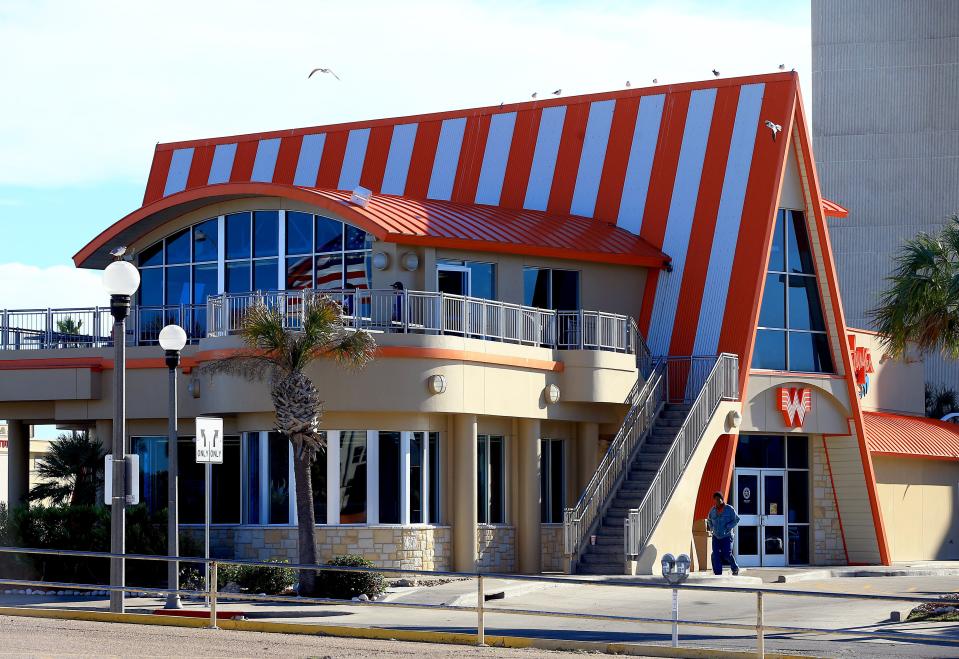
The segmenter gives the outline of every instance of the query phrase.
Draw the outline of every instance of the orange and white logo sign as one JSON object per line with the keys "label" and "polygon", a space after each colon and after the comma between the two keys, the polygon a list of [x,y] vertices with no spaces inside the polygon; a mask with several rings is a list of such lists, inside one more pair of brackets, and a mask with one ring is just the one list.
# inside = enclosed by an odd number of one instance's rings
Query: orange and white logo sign
{"label": "orange and white logo sign", "polygon": [[782,413],[785,422],[788,427],[802,427],[806,414],[812,409],[812,401],[811,390],[807,388],[799,388],[779,387],[779,408]]}

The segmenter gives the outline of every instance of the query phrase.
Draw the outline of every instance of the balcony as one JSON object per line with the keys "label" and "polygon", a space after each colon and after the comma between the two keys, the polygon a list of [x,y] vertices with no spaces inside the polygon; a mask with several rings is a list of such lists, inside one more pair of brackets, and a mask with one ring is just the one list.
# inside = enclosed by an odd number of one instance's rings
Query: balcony
{"label": "balcony", "polygon": [[[354,290],[318,291],[311,290],[225,294],[210,297],[206,305],[152,306],[133,306],[127,325],[127,345],[155,345],[161,328],[167,324],[179,324],[186,330],[191,343],[198,343],[200,339],[237,334],[247,309],[256,304],[263,304],[279,310],[288,328],[295,330],[302,326],[303,303],[306,296],[321,294],[330,296],[342,305],[348,326],[372,332],[454,336],[564,350],[595,350],[632,354],[641,360],[649,357],[648,349],[630,316],[593,311],[556,311],[485,299],[411,290]],[[87,308],[11,310],[0,311],[0,350],[22,350],[92,348],[111,346],[112,319],[107,307]]]}

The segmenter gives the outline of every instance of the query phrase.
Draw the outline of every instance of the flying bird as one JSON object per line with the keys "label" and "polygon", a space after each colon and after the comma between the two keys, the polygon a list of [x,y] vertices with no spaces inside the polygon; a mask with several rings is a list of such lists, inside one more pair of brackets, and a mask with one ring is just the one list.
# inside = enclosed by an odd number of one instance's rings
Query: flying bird
{"label": "flying bird", "polygon": [[720,73],[717,69],[714,69],[713,68],[712,73],[715,77],[719,77]]}
{"label": "flying bird", "polygon": [[126,246],[119,246],[110,250],[109,254],[119,261],[123,257],[127,253],[128,247]]}
{"label": "flying bird", "polygon": [[317,72],[331,75],[339,81],[340,79],[336,73],[329,68],[314,68],[308,76],[308,79],[312,77]]}
{"label": "flying bird", "polygon": [[767,128],[771,130],[772,134],[773,141],[775,141],[778,133],[782,131],[782,126],[773,122],[770,120],[765,120],[764,124]]}

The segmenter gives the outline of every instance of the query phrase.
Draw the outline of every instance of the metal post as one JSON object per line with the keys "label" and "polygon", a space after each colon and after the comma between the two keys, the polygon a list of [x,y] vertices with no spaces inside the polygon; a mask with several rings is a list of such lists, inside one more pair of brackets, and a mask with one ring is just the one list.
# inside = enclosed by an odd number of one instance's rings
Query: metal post
{"label": "metal post", "polygon": [[[130,306],[130,296],[114,294],[111,298],[111,312],[115,320],[113,328],[114,358],[114,402],[112,451],[113,459],[113,483],[111,507],[111,554],[125,554],[125,517],[126,495],[125,470],[126,443],[125,394],[125,363],[126,357],[125,322]],[[119,587],[125,586],[125,565],[124,558],[110,558],[110,586]],[[119,590],[110,590],[110,612],[117,613],[124,613],[124,592]]]}
{"label": "metal post", "polygon": [[[210,560],[210,537],[211,515],[211,470],[212,464],[208,462],[205,465],[205,558]],[[205,565],[205,576],[207,585],[209,590],[211,582],[210,564],[208,561]]]}
{"label": "metal post", "polygon": [[216,609],[217,603],[217,563],[215,561],[206,564],[210,572],[212,579],[208,582],[209,586],[210,618],[210,622],[209,629],[218,629],[217,622],[217,613]]}
{"label": "metal post", "polygon": [[679,589],[673,589],[672,592],[672,647],[677,648],[679,647]]}
{"label": "metal post", "polygon": [[479,575],[477,579],[477,617],[477,646],[485,647],[485,631],[484,610],[485,600],[483,580],[483,576]]}
{"label": "metal post", "polygon": [[764,616],[763,595],[763,591],[757,591],[757,620],[756,624],[757,646],[757,656],[761,659],[765,656],[764,637]]}
{"label": "metal post", "polygon": [[[168,408],[168,555],[177,558],[179,554],[178,529],[178,439],[177,416],[177,391],[176,380],[179,361],[179,351],[171,350],[166,352],[166,361],[169,371]],[[179,561],[169,561],[168,565],[168,589],[175,591],[179,590]],[[165,609],[182,609],[179,595],[173,592],[168,594]]]}

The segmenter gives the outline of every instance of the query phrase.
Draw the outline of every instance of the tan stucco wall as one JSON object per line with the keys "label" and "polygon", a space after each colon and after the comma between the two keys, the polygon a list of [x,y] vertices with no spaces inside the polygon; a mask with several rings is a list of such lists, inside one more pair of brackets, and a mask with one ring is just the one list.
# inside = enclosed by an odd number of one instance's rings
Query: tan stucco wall
{"label": "tan stucco wall", "polygon": [[[752,372],[749,378],[740,432],[796,433],[801,434],[844,434],[849,432],[848,389],[844,379],[834,377],[808,376],[793,374],[769,374],[762,372]],[[802,388],[812,388],[812,409],[806,415],[801,428],[791,428],[787,426],[779,408],[779,387]]]}
{"label": "tan stucco wall", "polygon": [[883,513],[892,561],[937,560],[959,560],[959,463],[952,461],[886,456],[873,456],[880,502]]}
{"label": "tan stucco wall", "polygon": [[904,358],[892,358],[885,353],[878,335],[871,332],[850,329],[850,333],[855,336],[856,346],[870,349],[874,371],[870,378],[870,384],[867,394],[859,400],[863,410],[875,410],[918,415],[922,416],[925,412],[924,399],[924,366],[918,355],[911,349]]}
{"label": "tan stucco wall", "polygon": [[700,485],[709,455],[720,436],[733,430],[727,424],[727,416],[731,410],[740,410],[739,402],[722,402],[717,408],[666,507],[641,554],[633,565],[625,567],[634,574],[658,574],[661,555],[667,553],[678,554],[685,553],[691,556],[695,553],[693,545],[693,526],[695,506]]}
{"label": "tan stucco wall", "polygon": [[841,437],[826,437],[826,447],[832,470],[834,486],[839,505],[839,509],[850,562],[861,564],[880,564],[880,556],[875,522],[868,494],[858,438],[853,434]]}

